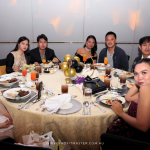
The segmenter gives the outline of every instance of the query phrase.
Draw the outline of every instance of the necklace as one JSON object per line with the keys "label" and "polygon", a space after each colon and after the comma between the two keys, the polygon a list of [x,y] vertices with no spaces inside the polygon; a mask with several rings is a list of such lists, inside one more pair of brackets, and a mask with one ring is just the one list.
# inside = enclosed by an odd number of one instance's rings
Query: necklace
{"label": "necklace", "polygon": [[87,51],[91,51],[91,49],[88,49],[86,46],[85,49]]}

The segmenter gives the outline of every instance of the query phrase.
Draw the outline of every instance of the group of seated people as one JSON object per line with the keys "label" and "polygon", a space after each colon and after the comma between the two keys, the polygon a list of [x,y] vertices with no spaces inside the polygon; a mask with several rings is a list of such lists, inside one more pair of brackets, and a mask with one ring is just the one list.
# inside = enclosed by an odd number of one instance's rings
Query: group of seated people
{"label": "group of seated people", "polygon": [[[150,84],[150,36],[146,36],[139,40],[139,48],[141,52],[140,56],[136,58],[132,66],[132,71],[133,69],[134,75],[135,85],[129,90],[125,97],[126,100],[132,102],[129,108],[128,115],[124,112],[121,104],[116,101],[112,102],[112,109],[120,118],[116,120],[110,126],[107,131],[107,133],[114,134],[121,136],[135,139],[148,142],[150,143]],[[29,50],[29,40],[25,37],[20,37],[17,43],[16,47],[12,52],[8,54],[7,59],[6,71],[9,73],[16,71],[25,63],[34,63],[38,65],[42,63],[42,59],[50,60],[54,62],[61,62],[56,56],[52,49],[47,48],[47,44],[48,38],[43,34],[38,36],[37,43],[38,47],[30,51]],[[116,34],[112,32],[108,32],[105,37],[105,40],[107,48],[105,48],[100,52],[98,62],[103,64],[104,57],[108,56],[108,61],[111,66],[119,69],[128,70],[128,61],[126,53],[120,48],[116,46],[117,39],[116,38]],[[90,35],[87,39],[85,44],[83,48],[79,48],[76,53],[80,58],[83,62],[83,54],[87,53],[87,62],[96,63],[97,61],[97,42],[94,36]],[[2,113],[0,108],[0,113],[2,114],[0,117],[5,116],[9,118],[9,121],[5,121],[4,123],[0,123],[0,128],[6,128],[13,123],[11,118],[8,112]],[[91,61],[91,57],[92,57],[94,61]],[[0,107],[3,107],[1,104]]]}

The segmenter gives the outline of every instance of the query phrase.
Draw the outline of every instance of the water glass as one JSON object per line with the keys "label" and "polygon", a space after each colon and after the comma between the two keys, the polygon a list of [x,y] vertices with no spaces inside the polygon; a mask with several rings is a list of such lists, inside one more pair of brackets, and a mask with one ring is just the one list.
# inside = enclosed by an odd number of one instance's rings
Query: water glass
{"label": "water glass", "polygon": [[120,84],[125,84],[126,82],[126,75],[122,74],[119,75],[120,79]]}
{"label": "water glass", "polygon": [[110,88],[110,79],[104,79],[104,82],[107,86],[107,88]]}
{"label": "water glass", "polygon": [[109,66],[110,67],[106,67],[106,72],[105,73],[106,75],[110,75],[111,73],[111,67]]}
{"label": "water glass", "polygon": [[41,93],[41,98],[42,100],[46,100],[48,97],[48,91],[46,90],[42,90]]}
{"label": "water glass", "polygon": [[117,94],[118,90],[118,82],[113,82],[115,83],[111,83],[111,94],[117,95],[118,93]]}
{"label": "water glass", "polygon": [[84,91],[84,95],[85,101],[90,101],[91,100],[92,90],[91,88],[85,88]]}
{"label": "water glass", "polygon": [[91,64],[90,63],[86,63],[86,67],[87,69],[90,68]]}
{"label": "water glass", "polygon": [[53,67],[54,67],[54,71],[57,71],[59,68],[59,66],[56,62]]}

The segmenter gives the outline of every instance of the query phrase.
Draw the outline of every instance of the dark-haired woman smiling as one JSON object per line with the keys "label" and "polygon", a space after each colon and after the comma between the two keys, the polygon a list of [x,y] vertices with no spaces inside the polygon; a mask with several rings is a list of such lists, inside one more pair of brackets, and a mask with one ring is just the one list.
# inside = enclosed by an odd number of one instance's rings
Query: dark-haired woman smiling
{"label": "dark-haired woman smiling", "polygon": [[[91,35],[87,37],[86,42],[83,48],[79,48],[76,53],[75,55],[79,57],[81,62],[83,62],[83,55],[86,55],[87,56],[87,60],[86,63],[90,63],[92,64],[97,62],[97,51],[96,53],[97,49],[97,43],[96,38],[92,35]],[[93,62],[92,60],[93,58]]]}
{"label": "dark-haired woman smiling", "polygon": [[23,66],[23,64],[29,64],[30,60],[29,51],[29,39],[24,36],[19,38],[17,43],[15,49],[10,52],[7,56],[6,61],[6,72],[9,73],[16,71],[19,71],[19,68]]}

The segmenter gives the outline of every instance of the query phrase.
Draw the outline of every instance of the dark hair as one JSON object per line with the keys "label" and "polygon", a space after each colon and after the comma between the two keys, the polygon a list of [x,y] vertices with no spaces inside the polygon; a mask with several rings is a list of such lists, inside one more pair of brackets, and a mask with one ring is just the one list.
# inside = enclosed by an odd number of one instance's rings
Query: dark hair
{"label": "dark hair", "polygon": [[37,39],[37,43],[39,43],[39,40],[42,38],[46,41],[48,42],[48,38],[43,34],[42,34],[38,36]]}
{"label": "dark hair", "polygon": [[18,44],[19,44],[23,41],[27,40],[28,42],[28,49],[25,51],[24,52],[25,55],[29,55],[29,47],[30,47],[29,43],[29,39],[27,37],[23,36],[19,38],[15,47],[14,50],[11,51],[16,51],[20,48],[18,48]]}
{"label": "dark hair", "polygon": [[115,33],[111,31],[109,31],[105,36],[105,40],[108,34],[109,35],[113,34],[116,40],[117,38],[117,37]]}
{"label": "dark hair", "polygon": [[136,65],[138,64],[145,63],[149,64],[150,66],[150,58],[144,58],[140,60],[139,60]]}
{"label": "dark hair", "polygon": [[139,45],[141,46],[144,42],[150,42],[150,36],[144,36],[146,37],[142,37],[139,41]]}
{"label": "dark hair", "polygon": [[[89,38],[91,38],[95,40],[95,42],[94,46],[91,50],[91,55],[94,56],[97,50],[97,42],[95,36],[91,35],[89,35],[86,40],[87,42]],[[85,43],[83,47],[86,47],[86,43]]]}

